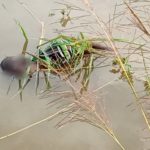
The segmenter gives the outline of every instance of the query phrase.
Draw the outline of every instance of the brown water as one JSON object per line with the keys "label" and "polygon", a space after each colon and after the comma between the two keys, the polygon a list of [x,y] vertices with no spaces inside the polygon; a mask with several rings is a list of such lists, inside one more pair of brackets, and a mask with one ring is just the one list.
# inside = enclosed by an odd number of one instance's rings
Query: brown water
{"label": "brown water", "polygon": [[[78,123],[70,124],[59,130],[54,127],[57,121],[48,121],[21,133],[0,141],[0,149],[5,150],[51,150],[49,149],[58,150],[120,150],[117,144],[107,135],[102,131],[84,123]],[[134,104],[128,108],[128,104],[132,103],[134,98],[126,82],[117,81],[104,88],[101,92],[106,104],[106,109],[112,123],[113,129],[120,140],[127,150],[144,150],[143,144],[141,138],[142,131],[145,126],[141,115],[135,108]],[[48,116],[52,111],[46,107],[50,99],[39,99],[35,94],[34,85],[35,87],[34,81],[31,83],[24,93],[24,98],[23,102],[20,102],[19,97],[10,98],[17,90],[17,83],[14,83],[11,90],[10,95],[6,95],[6,92],[11,79],[0,72],[0,137],[24,127]],[[1,4],[5,4],[6,10],[2,7],[0,7],[0,18],[1,22],[0,29],[0,60],[2,60],[5,56],[16,55],[21,51],[24,40],[16,24],[13,20],[13,18],[17,19],[23,26],[30,37],[28,49],[31,50],[35,49],[39,39],[41,30],[40,24],[19,4],[15,1],[1,0]],[[45,30],[45,37],[52,37],[57,34],[54,33],[55,29],[61,29],[60,24],[49,24],[55,22],[55,20],[47,15],[55,8],[62,7],[51,0],[27,0],[29,1],[21,0],[26,3],[29,7],[40,19],[46,23]],[[120,1],[104,0],[106,1],[98,0],[93,0],[93,4],[100,17],[106,21],[108,19],[109,15],[113,11],[115,3]],[[117,77],[109,73],[109,68],[97,70],[94,74],[92,80],[94,86],[99,87]],[[78,0],[73,0],[71,2],[82,7],[84,5]],[[76,22],[68,26],[75,26],[81,22],[76,21]],[[74,15],[80,15],[76,11]]]}

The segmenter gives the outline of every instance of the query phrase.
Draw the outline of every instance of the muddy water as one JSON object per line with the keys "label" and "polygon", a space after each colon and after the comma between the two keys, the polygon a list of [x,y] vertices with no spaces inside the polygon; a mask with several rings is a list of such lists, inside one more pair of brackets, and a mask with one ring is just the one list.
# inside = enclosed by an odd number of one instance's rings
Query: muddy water
{"label": "muddy water", "polygon": [[[57,150],[61,149],[62,150],[120,150],[117,144],[113,142],[111,138],[102,131],[84,123],[78,123],[70,124],[60,130],[55,129],[54,127],[57,121],[49,121],[21,133],[0,141],[0,149],[7,150],[46,150],[50,149]],[[101,90],[101,94],[105,102],[107,112],[112,123],[113,129],[123,145],[125,146],[127,150],[143,150],[143,144],[141,140],[141,133],[144,127],[145,127],[141,116],[135,108],[133,103],[129,108],[128,105],[132,103],[134,98],[127,84],[121,81],[116,81]],[[6,96],[6,92],[11,79],[0,72],[0,136],[2,136],[17,130],[46,117],[52,112],[51,109],[47,109],[47,104],[50,99],[39,99],[35,94],[34,86],[35,88],[34,79],[24,93],[24,99],[21,103],[18,97],[11,98],[13,94],[17,91],[17,82],[14,81],[10,94]],[[1,22],[0,29],[0,61],[6,56],[13,55],[17,55],[21,50],[24,40],[16,24],[13,19],[17,19],[24,27],[30,38],[28,48],[30,51],[34,51],[39,39],[41,30],[40,24],[22,6],[14,0],[13,1],[1,0],[1,4],[5,4],[6,8],[0,6],[0,18]],[[56,29],[61,29],[60,24],[50,24],[57,21],[47,15],[54,9],[63,7],[50,0],[27,0],[29,1],[21,0],[25,2],[28,6],[38,18],[46,23],[45,30],[45,37],[52,37],[57,34],[55,33]],[[100,17],[105,20],[109,18],[109,13],[113,12],[114,4],[119,1],[105,0],[106,1],[98,0],[93,0],[93,4]],[[99,87],[117,77],[109,73],[109,67],[104,69],[99,69],[93,73],[92,82],[92,87]],[[82,7],[84,5],[78,0],[73,0],[71,2]],[[76,24],[69,25],[70,27],[80,23],[76,20]],[[76,11],[74,15],[80,15]]]}

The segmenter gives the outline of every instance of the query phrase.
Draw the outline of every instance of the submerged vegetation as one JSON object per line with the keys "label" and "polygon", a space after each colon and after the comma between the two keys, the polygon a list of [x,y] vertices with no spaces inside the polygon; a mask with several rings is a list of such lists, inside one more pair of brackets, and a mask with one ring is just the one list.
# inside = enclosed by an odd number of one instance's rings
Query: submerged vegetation
{"label": "submerged vegetation", "polygon": [[[89,0],[80,0],[86,7],[85,9],[78,7],[68,2],[61,3],[57,2],[57,4],[63,6],[63,8],[53,10],[54,12],[49,12],[49,17],[55,17],[57,13],[61,14],[61,19],[57,22],[51,24],[61,24],[61,30],[57,30],[58,34],[56,38],[52,39],[46,38],[44,35],[44,23],[38,19],[28,8],[25,4],[21,3],[21,4],[41,25],[42,30],[40,40],[37,46],[37,50],[34,54],[28,51],[28,47],[29,39],[25,30],[21,23],[16,22],[22,33],[25,40],[22,50],[21,55],[26,55],[32,58],[32,61],[36,61],[37,68],[36,71],[36,94],[41,96],[39,98],[49,98],[49,105],[55,107],[57,111],[46,118],[5,136],[0,137],[1,140],[22,132],[26,130],[58,116],[63,117],[56,126],[60,128],[69,123],[78,122],[85,122],[102,130],[114,140],[122,150],[128,149],[119,138],[116,134],[109,120],[105,109],[103,106],[101,97],[97,96],[101,89],[111,84],[111,81],[93,90],[90,86],[92,74],[96,69],[100,69],[103,67],[109,66],[108,73],[111,72],[113,76],[119,75],[118,79],[126,82],[129,86],[134,96],[136,105],[150,133],[149,107],[147,107],[146,102],[149,101],[150,89],[149,59],[149,38],[150,34],[149,23],[149,19],[150,12],[146,1],[143,5],[135,1],[125,1],[120,5],[116,5],[116,9],[112,17],[106,25],[97,14]],[[79,17],[70,16],[72,11],[82,11],[86,14],[78,18],[90,17],[98,29],[96,36],[94,37],[86,38],[90,35],[85,31],[78,33],[78,36],[70,35],[65,37],[63,33],[69,32],[73,29],[81,28],[84,24],[88,29],[92,28],[94,35],[93,24],[83,22],[81,26],[76,26],[72,28],[67,28],[69,24]],[[52,50],[56,48],[62,51],[65,57],[65,64],[62,64],[62,60],[58,57],[54,60],[50,59],[45,52],[48,46]],[[19,89],[13,98],[20,94],[21,101],[23,98],[23,92],[32,78],[32,75],[19,80]],[[65,84],[63,91],[61,88],[55,89],[50,79],[51,74],[59,76],[60,81]],[[118,38],[113,32],[114,29],[125,35],[127,31],[127,38]],[[92,48],[92,42],[99,42],[103,51]],[[45,85],[45,89],[39,92],[40,82],[44,78]],[[136,88],[137,82],[142,82],[142,95]],[[124,7],[124,12],[117,12],[117,7],[119,11],[119,7]],[[128,38],[128,32],[133,34],[133,39]],[[56,98],[55,100],[51,99],[51,94]],[[71,49],[71,60],[68,50]],[[11,81],[8,91],[10,91],[10,86],[13,86]]]}

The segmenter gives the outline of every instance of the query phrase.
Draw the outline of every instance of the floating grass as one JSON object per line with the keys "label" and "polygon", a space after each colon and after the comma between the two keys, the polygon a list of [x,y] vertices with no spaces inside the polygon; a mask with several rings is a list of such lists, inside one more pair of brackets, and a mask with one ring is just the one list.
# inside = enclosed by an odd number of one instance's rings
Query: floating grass
{"label": "floating grass", "polygon": [[[129,5],[125,0],[124,2],[125,4],[129,10],[131,15],[132,15],[135,22],[134,21],[135,24],[144,34],[145,35],[149,36],[150,35],[149,32],[142,21],[139,17],[135,12]],[[150,130],[150,123],[147,115],[142,105],[140,105],[140,108],[144,118],[149,130]],[[144,67],[146,72],[148,78],[148,74],[146,65],[142,49],[142,46],[141,48],[141,52],[143,60]],[[139,100],[139,98],[137,97],[138,102]]]}
{"label": "floating grass", "polygon": [[25,53],[27,50],[28,42],[28,38],[27,34],[24,29],[22,25],[18,22],[19,23],[17,23],[19,27],[21,30],[23,36],[25,40],[25,42],[23,46],[22,53],[22,55],[25,55]]}
{"label": "floating grass", "polygon": [[[141,70],[143,71],[142,76],[143,76],[142,81],[144,80],[145,91],[149,89],[149,82],[148,78],[149,74],[147,65],[146,60],[148,60],[149,56],[148,54],[149,52],[146,53],[147,49],[149,51],[148,49],[149,45],[149,23],[146,19],[147,12],[149,14],[147,11],[143,10],[141,10],[148,6],[146,5],[142,6],[142,3],[140,3],[139,8],[137,2],[133,1],[130,1],[129,3],[126,1],[122,1],[125,2],[121,5],[123,6],[124,5],[128,11],[128,14],[127,12],[123,13],[121,13],[120,18],[125,18],[129,19],[124,21],[125,22],[124,24],[118,23],[119,24],[118,27],[124,27],[125,31],[129,31],[134,29],[135,31],[133,39],[133,43],[135,43],[139,42],[139,46],[131,43],[129,43],[129,50],[133,49],[133,51],[129,53],[128,54],[127,58],[129,59],[132,56],[137,56],[138,54],[138,59],[140,59],[140,60],[139,64],[142,65]],[[149,115],[148,115],[146,110],[140,102],[141,101],[141,97],[137,91],[136,90],[132,81],[127,79],[130,78],[130,74],[128,74],[128,68],[127,70],[125,65],[124,67],[128,76],[128,78],[126,75],[126,77],[131,88],[133,92],[136,99],[136,102],[139,109],[140,110],[143,117],[148,128],[149,130],[150,128]],[[133,62],[132,68],[134,71],[132,75],[132,79],[135,79],[142,80],[137,77],[138,75],[137,67],[135,65],[136,61],[128,61],[132,64]],[[142,13],[144,14],[144,16],[140,15],[138,15]],[[118,13],[116,16],[119,15]],[[130,23],[128,22],[129,20],[130,22]],[[145,78],[146,76],[146,80]]]}
{"label": "floating grass", "polygon": [[48,74],[45,72],[43,72],[46,85],[46,90],[49,90],[51,88],[51,84],[50,83]]}
{"label": "floating grass", "polygon": [[[6,138],[22,132],[30,128],[40,124],[46,121],[59,115],[65,115],[65,118],[61,121],[58,124],[59,127],[71,122],[78,121],[85,122],[105,131],[110,137],[112,137],[115,142],[123,149],[124,149],[117,138],[110,126],[109,127],[108,121],[103,115],[103,113],[98,113],[93,99],[89,99],[90,95],[87,91],[90,79],[91,74],[94,68],[93,63],[95,59],[94,56],[100,56],[104,53],[93,49],[92,48],[89,40],[85,38],[83,34],[81,32],[81,37],[79,38],[65,37],[68,41],[71,40],[71,45],[65,45],[66,46],[71,46],[75,49],[76,53],[74,53],[72,61],[67,63],[67,67],[60,68],[60,67],[56,62],[51,65],[51,64],[44,60],[40,58],[40,55],[38,50],[38,55],[30,54],[32,53],[26,51],[27,46],[25,45],[24,44],[23,50],[23,54],[27,54],[37,59],[38,64],[37,62],[36,81],[36,91],[38,90],[40,77],[39,79],[39,73],[40,69],[39,66],[43,66],[48,70],[62,77],[61,70],[63,74],[64,73],[69,73],[69,77],[70,75],[70,68],[71,70],[71,74],[74,75],[77,65],[81,65],[80,69],[81,73],[84,72],[81,81],[82,86],[81,91],[75,88],[69,80],[66,80],[67,85],[69,85],[72,91],[70,94],[73,96],[73,102],[69,103],[69,105],[62,105],[63,109],[48,117],[24,128],[7,135],[0,138],[0,139],[4,139]],[[45,81],[47,87],[50,87],[50,83],[48,81],[48,76],[43,71],[44,75]],[[43,40],[40,40],[38,48],[39,51],[43,45],[44,47],[45,43],[40,42]],[[21,29],[24,37],[26,40],[26,34],[24,30],[21,25]],[[84,54],[85,50],[88,50],[89,56],[88,54],[86,58],[84,58]],[[43,34],[43,25],[42,27],[42,35],[40,39],[44,39]],[[19,93],[22,93],[23,87],[24,86],[20,87]],[[63,45],[59,44],[64,49],[65,51],[65,49],[64,45]],[[49,41],[47,41],[47,45],[48,44],[53,40]],[[59,38],[57,36],[57,38],[55,40]]]}
{"label": "floating grass", "polygon": [[[26,51],[27,51],[28,41],[27,33],[25,31],[22,25],[18,22],[16,22],[20,29],[25,40],[21,54],[24,55],[25,55]],[[22,100],[23,97],[22,96],[22,90],[23,92],[22,88],[23,90],[22,81],[20,78],[18,82],[19,82],[19,87],[20,95],[19,93],[21,102]]]}
{"label": "floating grass", "polygon": [[[35,126],[61,115],[63,119],[58,122],[57,127],[60,128],[68,123],[72,123],[78,121],[87,123],[102,130],[106,133],[119,145],[122,150],[125,150],[125,147],[123,146],[114,132],[105,113],[105,111],[101,105],[98,108],[95,98],[96,97],[95,92],[100,90],[103,86],[104,87],[112,82],[110,82],[94,91],[88,91],[88,87],[90,80],[91,75],[94,68],[94,61],[101,56],[110,57],[107,53],[93,49],[89,43],[92,41],[108,42],[111,48],[105,46],[106,50],[110,50],[110,55],[114,57],[115,53],[115,59],[113,63],[119,68],[115,69],[123,76],[120,77],[127,80],[136,98],[136,102],[140,101],[139,100],[137,93],[134,87],[133,82],[131,68],[128,57],[122,57],[115,45],[115,42],[121,42],[129,44],[138,45],[138,46],[141,44],[129,40],[117,38],[113,38],[106,30],[104,25],[92,8],[88,0],[84,0],[84,1],[88,7],[89,11],[96,20],[98,25],[104,32],[107,38],[101,38],[101,36],[97,38],[90,39],[86,39],[84,35],[81,32],[80,38],[67,37],[62,35],[57,37],[53,39],[44,40],[44,23],[40,22],[42,26],[42,31],[39,44],[37,48],[37,54],[32,54],[26,51],[27,47],[28,40],[27,35],[25,31],[20,24],[20,28],[24,37],[26,41],[23,47],[22,54],[24,55],[26,54],[32,56],[37,61],[36,80],[36,93],[38,93],[39,84],[40,80],[40,72],[43,72],[46,88],[46,92],[49,90],[49,95],[45,95],[48,97],[51,93],[55,94],[60,97],[66,98],[68,103],[63,104],[64,101],[57,100],[51,101],[52,106],[57,105],[60,110],[44,119],[41,120],[21,129],[5,136],[1,137],[0,140],[4,139],[11,136],[15,135]],[[41,59],[40,55],[40,51],[44,53],[42,47],[47,44],[51,44],[52,41],[57,41],[55,44],[59,44],[55,46],[61,46],[67,59],[69,57],[65,48],[71,46],[76,50],[78,50],[76,54],[75,52],[71,62],[68,61],[65,66],[62,67],[59,60],[59,56],[57,56],[57,60],[51,63],[46,60]],[[70,87],[71,91],[53,91],[49,89],[54,88],[49,80],[49,72],[58,75],[61,79],[65,79],[66,85]],[[71,76],[78,74],[77,75],[76,81],[82,80],[80,84],[79,82],[80,88],[77,88],[70,82]],[[17,93],[22,94],[24,87],[30,82],[30,78],[19,84],[19,92]],[[139,105],[143,116],[148,126],[150,126],[143,108]],[[63,45],[61,37],[66,40],[71,41],[69,44]],[[66,26],[70,20],[62,20],[62,26]],[[86,58],[84,56],[85,49],[88,53]],[[101,48],[104,49],[103,45]],[[39,68],[42,66],[44,68]],[[45,58],[47,57],[45,54]]]}
{"label": "floating grass", "polygon": [[[89,9],[89,13],[90,12],[92,16],[94,16],[99,26],[99,27],[103,29],[104,33],[106,36],[111,46],[115,53],[119,63],[121,67],[128,82],[133,92],[136,99],[136,103],[138,103],[138,105],[140,108],[140,110],[142,114],[146,124],[147,124],[147,125],[150,130],[150,127],[147,116],[142,106],[142,105],[139,104],[139,101],[140,99],[135,89],[131,79],[130,78],[127,71],[125,65],[124,67],[124,63],[123,63],[121,58],[122,58],[120,54],[113,41],[111,40],[113,39],[110,35],[105,28],[105,25],[103,23],[92,8],[92,6],[91,6],[89,1],[87,0],[83,0],[85,4],[86,4]],[[120,144],[118,145],[120,145],[122,149],[126,149]],[[128,3],[127,5],[125,1],[125,3],[129,8]],[[131,11],[130,9],[131,13],[134,13]]]}

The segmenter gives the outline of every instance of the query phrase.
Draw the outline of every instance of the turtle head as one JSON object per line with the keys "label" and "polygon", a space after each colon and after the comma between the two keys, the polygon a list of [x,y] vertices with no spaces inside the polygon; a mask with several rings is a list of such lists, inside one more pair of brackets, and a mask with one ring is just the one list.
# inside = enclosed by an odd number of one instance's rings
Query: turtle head
{"label": "turtle head", "polygon": [[14,56],[10,57],[7,57],[3,59],[0,65],[1,65],[1,67],[2,71],[9,75],[13,76],[19,78],[17,77],[21,77],[25,74],[28,64],[29,66],[29,61],[26,57],[22,56]]}

